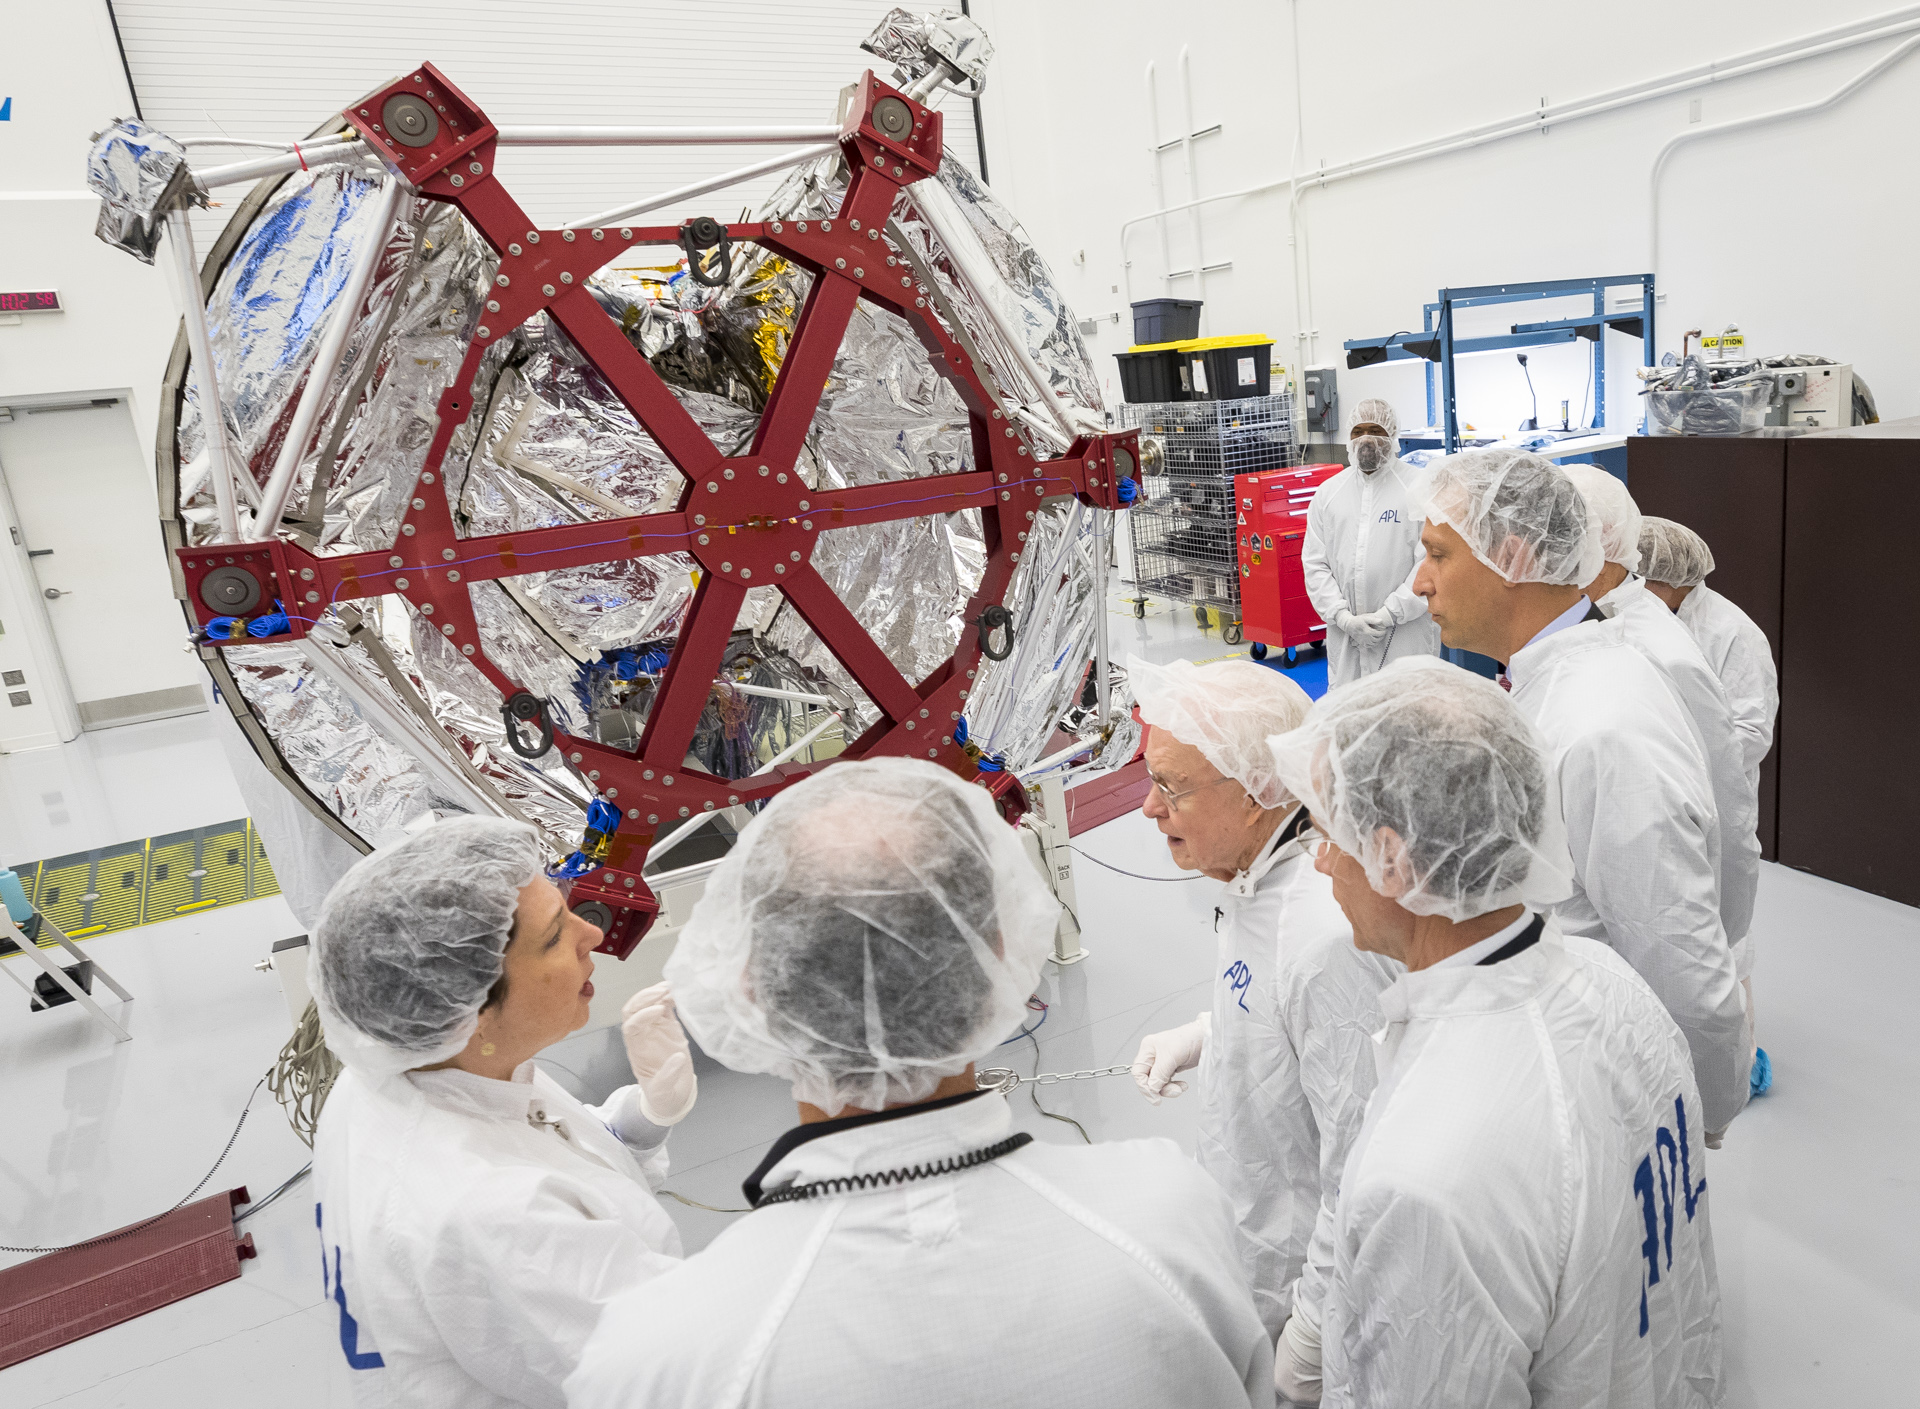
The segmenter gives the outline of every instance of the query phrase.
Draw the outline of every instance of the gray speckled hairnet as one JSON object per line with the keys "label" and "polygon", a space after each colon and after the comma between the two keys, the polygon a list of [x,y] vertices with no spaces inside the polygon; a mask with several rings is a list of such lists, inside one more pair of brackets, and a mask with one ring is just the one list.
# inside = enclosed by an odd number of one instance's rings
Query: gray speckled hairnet
{"label": "gray speckled hairnet", "polygon": [[1334,689],[1316,704],[1301,727],[1270,740],[1280,777],[1338,846],[1361,863],[1372,888],[1414,914],[1442,915],[1457,923],[1520,902],[1540,908],[1569,895],[1572,870],[1563,823],[1546,761],[1534,731],[1505,694],[1490,681],[1433,657],[1411,657],[1394,662],[1376,674]]}
{"label": "gray speckled hairnet", "polygon": [[1054,936],[1060,908],[984,790],[930,763],[892,758],[837,764],[777,796],[749,827],[710,880],[665,969],[681,1020],[706,1051],[733,1070],[776,1074],[791,1082],[795,1098],[829,1112],[920,1100],[1017,1029]]}
{"label": "gray speckled hairnet", "polygon": [[1698,586],[1715,570],[1715,561],[1707,544],[1697,533],[1679,522],[1654,516],[1642,517],[1639,542],[1641,574],[1649,580],[1676,587]]}
{"label": "gray speckled hairnet", "polygon": [[1588,509],[1589,521],[1600,533],[1604,562],[1619,564],[1632,573],[1639,570],[1642,515],[1626,486],[1620,479],[1595,464],[1568,464],[1562,468],[1581,493]]}
{"label": "gray speckled hairnet", "polygon": [[454,1056],[466,1046],[491,988],[501,975],[521,888],[543,873],[544,853],[531,826],[496,818],[471,816],[449,819],[361,859],[328,893],[313,935],[312,985],[328,1045],[346,1066],[375,1081]]}
{"label": "gray speckled hairnet", "polygon": [[1298,684],[1271,669],[1240,660],[1197,665],[1183,660],[1160,666],[1130,655],[1126,666],[1144,723],[1196,748],[1224,776],[1234,778],[1262,808],[1276,809],[1292,800],[1276,772],[1267,737],[1297,728],[1312,702]]}
{"label": "gray speckled hairnet", "polygon": [[1424,516],[1432,523],[1446,523],[1462,537],[1477,558],[1510,582],[1584,586],[1598,577],[1605,561],[1598,532],[1592,531],[1584,498],[1563,469],[1533,453],[1509,448],[1493,448],[1465,452],[1436,462],[1431,468]]}

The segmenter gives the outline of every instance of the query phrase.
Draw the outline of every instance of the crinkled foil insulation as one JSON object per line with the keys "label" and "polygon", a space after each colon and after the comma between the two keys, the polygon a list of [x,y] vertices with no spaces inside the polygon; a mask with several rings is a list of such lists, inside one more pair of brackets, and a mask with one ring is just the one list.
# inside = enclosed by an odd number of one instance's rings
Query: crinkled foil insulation
{"label": "crinkled foil insulation", "polygon": [[[353,640],[319,669],[302,645],[238,646],[224,653],[244,700],[301,784],[368,844],[383,844],[424,813],[488,809],[535,822],[558,852],[575,846],[591,789],[554,750],[531,762],[507,748],[497,689],[398,596],[310,608]],[[498,261],[453,208],[417,199],[391,232],[289,500],[290,531],[323,554],[389,549],[434,433],[434,408],[463,356]],[[560,329],[539,316],[489,348],[443,467],[443,487],[463,535],[494,534],[661,511],[677,503],[683,478]],[[334,168],[288,179],[257,212],[221,272],[207,305],[232,461],[252,473],[242,504],[267,482],[331,309],[367,239],[380,176]],[[693,591],[693,561],[672,554],[513,577],[472,588],[485,651],[575,733],[631,746]],[[742,246],[727,287],[707,290],[670,271],[606,270],[591,286],[724,454],[749,444],[810,279],[780,257]],[[812,489],[874,484],[972,468],[966,411],[900,317],[862,301],[853,317],[798,467]],[[1079,686],[1093,638],[1093,515],[1062,499],[1040,510],[1014,580],[1015,653],[985,670],[968,709],[973,738],[1018,769],[1035,760]],[[833,530],[820,536],[813,563],[909,679],[919,680],[953,653],[986,556],[977,510]],[[1018,223],[962,166],[947,160],[938,178],[1001,284],[984,292],[1007,310],[1050,386],[1035,388],[973,292],[954,277],[949,254],[904,191],[895,228],[932,272],[945,306],[1016,401],[1059,395],[1097,412],[1098,385],[1071,313]],[[828,694],[850,706],[849,740],[878,716],[838,662],[772,588],[750,592],[722,675],[727,680]],[[725,777],[748,774],[803,726],[787,703],[738,695],[719,684],[697,734],[692,761]],[[214,517],[202,414],[189,377],[177,433],[179,512],[190,544],[209,541]],[[792,174],[756,218],[831,215],[844,187],[837,155]]]}

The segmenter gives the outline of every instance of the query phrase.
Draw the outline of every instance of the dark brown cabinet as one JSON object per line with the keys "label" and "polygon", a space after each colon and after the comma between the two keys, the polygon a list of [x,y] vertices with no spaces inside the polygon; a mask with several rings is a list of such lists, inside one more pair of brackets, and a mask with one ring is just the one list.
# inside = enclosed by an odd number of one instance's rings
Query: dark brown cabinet
{"label": "dark brown cabinet", "polygon": [[1769,859],[1908,904],[1920,904],[1920,872],[1907,837],[1920,789],[1920,661],[1903,626],[1915,590],[1913,526],[1920,521],[1920,418],[1844,430],[1718,438],[1635,438],[1628,442],[1628,486],[1643,511],[1685,522],[1708,541],[1718,565],[1709,583],[1753,616],[1773,646],[1783,696],[1774,746],[1761,774],[1761,840]]}

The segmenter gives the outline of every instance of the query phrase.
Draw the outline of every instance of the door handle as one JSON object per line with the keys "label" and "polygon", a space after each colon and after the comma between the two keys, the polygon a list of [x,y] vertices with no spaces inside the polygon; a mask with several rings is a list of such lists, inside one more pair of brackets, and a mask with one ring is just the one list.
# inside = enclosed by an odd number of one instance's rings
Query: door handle
{"label": "door handle", "polygon": [[48,556],[53,554],[55,550],[45,549],[40,550],[29,550],[27,555],[30,559],[42,556]]}
{"label": "door handle", "polygon": [[44,597],[49,600],[55,600],[64,595],[71,595],[71,591],[67,590],[52,588],[45,588],[43,594]]}

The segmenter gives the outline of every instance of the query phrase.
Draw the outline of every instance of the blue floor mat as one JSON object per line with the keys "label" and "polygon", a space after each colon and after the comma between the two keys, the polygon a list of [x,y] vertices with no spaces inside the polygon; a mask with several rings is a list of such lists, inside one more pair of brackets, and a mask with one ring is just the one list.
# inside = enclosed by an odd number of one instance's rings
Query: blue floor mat
{"label": "blue floor mat", "polygon": [[1303,652],[1297,664],[1290,668],[1284,666],[1284,652],[1277,648],[1270,648],[1268,656],[1257,663],[1279,671],[1293,680],[1314,700],[1321,698],[1328,690],[1328,662],[1324,651]]}

